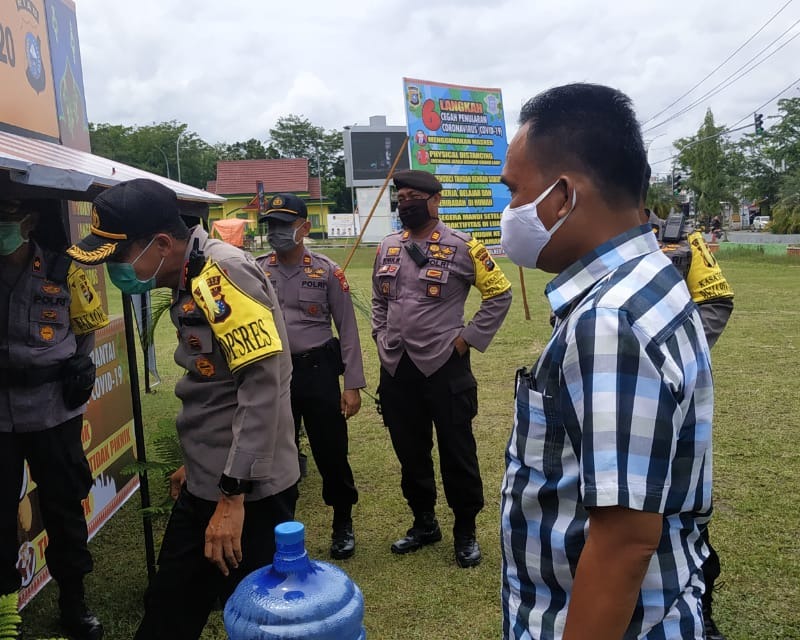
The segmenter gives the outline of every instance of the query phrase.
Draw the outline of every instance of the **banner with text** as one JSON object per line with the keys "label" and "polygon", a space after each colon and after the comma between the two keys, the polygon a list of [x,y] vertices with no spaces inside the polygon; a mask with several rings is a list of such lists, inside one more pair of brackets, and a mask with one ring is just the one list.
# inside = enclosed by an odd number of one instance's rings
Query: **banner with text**
{"label": "banner with text", "polygon": [[411,168],[433,172],[443,185],[440,219],[451,228],[467,232],[493,252],[500,252],[500,215],[510,200],[509,190],[499,181],[507,149],[507,143],[501,89],[468,87],[404,78],[404,89],[411,161]]}
{"label": "banner with text", "polygon": [[[135,461],[133,415],[123,321],[117,316],[109,325],[96,332],[94,349],[91,355],[96,367],[97,377],[87,409],[83,417],[82,443],[95,482],[83,503],[90,539],[127,500],[139,486],[138,477],[124,472],[125,468]],[[23,480],[18,513],[19,546],[17,566],[22,578],[22,588],[20,594],[20,608],[28,603],[50,578],[46,565],[45,552],[48,541],[39,510],[35,479],[30,475],[27,462],[23,474]]]}

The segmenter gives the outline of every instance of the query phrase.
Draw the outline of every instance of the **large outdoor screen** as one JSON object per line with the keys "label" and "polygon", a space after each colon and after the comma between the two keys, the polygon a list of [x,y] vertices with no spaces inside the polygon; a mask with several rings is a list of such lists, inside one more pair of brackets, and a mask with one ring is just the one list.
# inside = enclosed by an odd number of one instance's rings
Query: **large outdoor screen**
{"label": "large outdoor screen", "polygon": [[[398,152],[403,146],[406,136],[405,132],[355,132],[351,132],[351,141],[353,172],[353,179],[357,181],[362,180],[380,180],[385,179]],[[405,148],[395,170],[409,169],[409,162],[407,150]]]}

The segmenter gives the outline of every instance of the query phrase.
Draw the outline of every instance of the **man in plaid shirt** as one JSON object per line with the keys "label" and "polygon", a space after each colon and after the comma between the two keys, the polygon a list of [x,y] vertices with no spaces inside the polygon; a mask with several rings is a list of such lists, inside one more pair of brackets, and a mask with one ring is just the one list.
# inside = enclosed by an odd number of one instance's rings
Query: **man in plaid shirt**
{"label": "man in plaid shirt", "polygon": [[704,586],[700,568],[708,552],[698,529],[711,515],[711,430],[713,394],[708,347],[698,312],[681,277],[660,249],[648,225],[639,224],[639,202],[646,161],[640,130],[629,99],[618,91],[597,85],[577,84],[550,89],[529,101],[522,109],[519,131],[510,145],[503,178],[513,197],[502,219],[502,246],[515,263],[557,274],[545,290],[556,318],[553,334],[532,371],[522,370],[517,375],[515,424],[507,450],[501,514],[503,565],[503,637],[511,639],[667,640],[704,637],[700,601]]}

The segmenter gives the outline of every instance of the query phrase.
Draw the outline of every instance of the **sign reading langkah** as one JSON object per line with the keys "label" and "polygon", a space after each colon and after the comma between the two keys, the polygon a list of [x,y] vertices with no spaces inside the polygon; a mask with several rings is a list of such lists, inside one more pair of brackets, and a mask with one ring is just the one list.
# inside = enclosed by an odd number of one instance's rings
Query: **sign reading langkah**
{"label": "sign reading langkah", "polygon": [[468,87],[404,78],[404,89],[410,150],[411,168],[434,173],[443,186],[440,216],[443,222],[452,228],[468,232],[494,252],[500,252],[500,215],[510,200],[510,195],[500,180],[507,144],[501,89]]}

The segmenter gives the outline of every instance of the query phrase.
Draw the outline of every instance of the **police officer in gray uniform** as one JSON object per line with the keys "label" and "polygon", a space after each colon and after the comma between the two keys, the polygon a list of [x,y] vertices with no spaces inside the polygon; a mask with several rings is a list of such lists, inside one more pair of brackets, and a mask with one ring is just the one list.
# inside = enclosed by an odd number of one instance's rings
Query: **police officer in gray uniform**
{"label": "police officer in gray uniform", "polygon": [[[292,355],[293,373],[291,388],[292,406],[297,437],[302,420],[305,426],[313,456],[323,481],[323,501],[334,509],[330,556],[341,560],[353,555],[355,548],[351,511],[358,498],[348,457],[347,419],[358,412],[361,402],[359,390],[365,386],[360,342],[349,285],[342,270],[326,256],[309,250],[302,244],[310,229],[305,202],[294,194],[277,194],[271,198],[260,221],[268,223],[268,240],[274,251],[256,260],[276,290],[284,317]],[[332,337],[331,318],[335,322],[339,339]],[[340,394],[339,377],[344,372],[344,392]]]}
{"label": "police officer in gray uniform", "polygon": [[200,226],[188,230],[180,216],[175,192],[156,182],[139,179],[113,186],[95,199],[91,234],[67,251],[77,260],[93,264],[106,261],[111,281],[125,293],[139,293],[158,286],[171,287],[173,299],[170,314],[179,336],[174,360],[186,371],[174,390],[183,403],[176,424],[185,465],[171,479],[175,503],[160,550],[158,573],[145,594],[145,614],[135,638],[139,640],[194,640],[199,638],[216,599],[226,600],[244,575],[273,561],[275,525],[293,519],[299,474],[290,399],[291,360],[285,328],[273,288],[251,256],[224,242],[211,239]]}
{"label": "police officer in gray uniform", "polygon": [[[679,238],[665,238],[665,222],[645,207],[652,169],[647,165],[642,190],[642,223],[651,225],[665,254],[669,257],[686,282],[691,298],[697,303],[705,335],[710,349],[714,346],[727,325],[733,310],[734,295],[716,260],[710,252],[700,232],[694,232],[689,234],[681,233]],[[707,640],[726,640],[713,619],[713,596],[716,581],[721,573],[720,559],[710,541],[709,528],[707,524],[701,528],[701,533],[709,549],[709,556],[701,567],[706,587],[702,599],[704,627]]]}
{"label": "police officer in gray uniform", "polygon": [[25,458],[28,462],[32,478],[37,483],[39,504],[49,541],[45,554],[49,571],[60,587],[59,601],[62,626],[73,638],[95,640],[103,637],[103,626],[84,604],[84,576],[92,570],[92,560],[87,543],[87,528],[82,502],[92,486],[92,475],[81,444],[82,416],[93,387],[95,368],[89,356],[94,346],[94,330],[109,323],[84,275],[63,253],[43,246],[31,236],[38,225],[62,225],[54,210],[48,220],[25,201],[0,200],[0,486],[0,594],[16,593],[22,584],[17,566],[18,555],[17,520]]}
{"label": "police officer in gray uniform", "polygon": [[[511,303],[511,285],[484,246],[467,234],[450,229],[438,219],[441,183],[429,172],[412,170],[395,173],[394,183],[398,190],[398,213],[405,230],[387,236],[379,247],[373,271],[372,334],[377,344],[381,366],[379,393],[383,417],[402,468],[401,489],[415,517],[412,528],[390,547],[393,553],[404,554],[441,540],[442,534],[435,516],[436,490],[432,455],[432,422],[436,428],[444,492],[455,517],[453,533],[456,561],[459,567],[477,566],[482,556],[476,537],[475,520],[483,505],[483,491],[471,421],[477,413],[477,383],[470,369],[469,347],[484,351],[502,323]],[[475,286],[482,295],[481,307],[465,327],[464,306],[471,286]]]}

